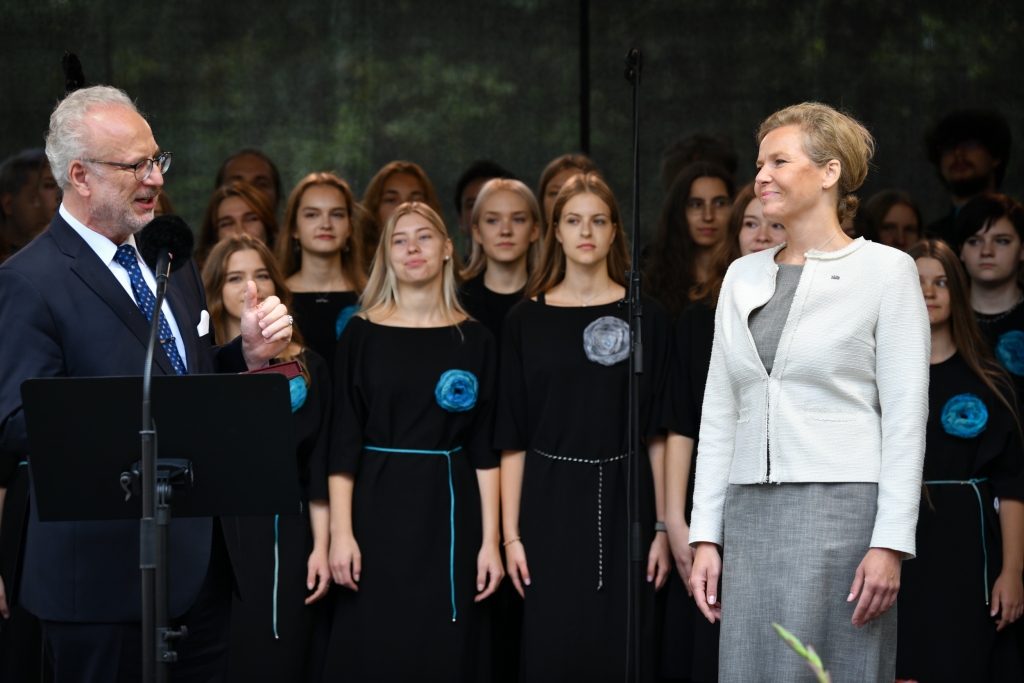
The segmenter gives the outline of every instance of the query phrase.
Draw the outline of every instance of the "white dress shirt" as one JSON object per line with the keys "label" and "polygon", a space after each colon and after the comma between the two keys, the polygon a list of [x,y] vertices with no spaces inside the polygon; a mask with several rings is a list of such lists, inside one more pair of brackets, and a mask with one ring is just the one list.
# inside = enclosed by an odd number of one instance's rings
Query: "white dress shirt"
{"label": "white dress shirt", "polygon": [[[119,264],[115,258],[118,246],[104,236],[86,226],[68,212],[62,203],[58,211],[64,219],[85,241],[112,273],[133,301],[137,303],[132,287],[128,271]],[[161,309],[167,321],[175,340],[175,345],[182,362],[187,369],[186,353],[180,331],[166,297]],[[156,285],[155,277],[148,267],[142,260],[138,252],[133,234],[125,240],[125,244],[131,245],[143,277],[151,292],[155,293]]]}

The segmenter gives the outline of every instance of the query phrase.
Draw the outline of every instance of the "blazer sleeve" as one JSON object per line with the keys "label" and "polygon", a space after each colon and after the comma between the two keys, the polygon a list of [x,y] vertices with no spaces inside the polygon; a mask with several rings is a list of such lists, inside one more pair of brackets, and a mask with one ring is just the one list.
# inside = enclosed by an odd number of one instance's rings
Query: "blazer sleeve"
{"label": "blazer sleeve", "polygon": [[66,374],[61,341],[57,327],[46,300],[28,278],[12,268],[0,269],[0,328],[5,331],[0,348],[0,450],[12,454],[28,454],[28,443],[21,394],[21,385],[26,379],[40,377],[58,377]]}
{"label": "blazer sleeve", "polygon": [[881,416],[881,458],[876,516],[870,546],[898,550],[906,560],[916,555],[916,533],[926,438],[931,334],[927,311],[921,292],[918,273],[914,260],[902,253],[899,258],[889,271],[878,313],[876,331],[876,378]]}
{"label": "blazer sleeve", "polygon": [[731,288],[730,269],[723,283],[715,318],[715,331],[708,377],[704,397],[699,433],[700,446],[697,457],[689,542],[694,548],[698,542],[710,542],[722,546],[724,539],[724,505],[734,453],[738,407],[726,368],[725,336],[723,332],[723,317],[733,311]]}

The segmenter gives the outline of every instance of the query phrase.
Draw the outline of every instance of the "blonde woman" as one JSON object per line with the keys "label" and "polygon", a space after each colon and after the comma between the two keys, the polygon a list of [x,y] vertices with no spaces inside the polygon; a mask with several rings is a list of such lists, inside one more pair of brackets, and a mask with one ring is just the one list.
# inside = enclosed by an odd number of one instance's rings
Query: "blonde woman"
{"label": "blonde woman", "polygon": [[291,308],[295,321],[302,330],[307,344],[325,359],[333,376],[337,340],[347,322],[358,309],[358,296],[367,282],[362,263],[362,243],[356,226],[358,206],[347,183],[332,173],[318,172],[307,175],[292,190],[287,203],[282,232],[288,237],[279,239],[276,248],[277,259],[293,298]]}
{"label": "blonde woman", "polygon": [[480,602],[494,592],[504,575],[499,550],[498,457],[491,447],[492,409],[496,369],[496,344],[489,330],[469,319],[457,300],[451,241],[437,212],[417,201],[399,206],[385,224],[359,314],[349,322],[340,340],[336,372],[336,409],[329,467],[331,514],[330,567],[339,586],[325,680],[368,681],[472,681],[490,665],[479,644],[488,636],[480,618]]}
{"label": "blonde woman", "polygon": [[540,225],[541,220],[538,202],[527,186],[519,180],[498,178],[487,181],[477,196],[471,215],[473,245],[469,264],[462,272],[463,284],[460,289],[460,298],[468,314],[485,325],[499,340],[504,319],[510,309],[523,298],[531,266],[536,262],[539,249]]}
{"label": "blonde woman", "polygon": [[757,186],[765,218],[785,225],[787,242],[734,261],[724,277],[716,313],[713,349],[703,405],[689,541],[696,549],[690,583],[698,607],[711,622],[722,618],[718,680],[744,682],[801,680],[806,665],[781,646],[769,623],[777,622],[816,648],[836,681],[893,681],[896,639],[896,602],[902,559],[913,558],[928,408],[929,324],[913,260],[898,250],[846,236],[839,224],[857,210],[855,191],[864,181],[875,144],[869,132],[855,120],[824,105],[809,102],[779,111],[760,125]]}
{"label": "blonde woman", "polygon": [[[302,494],[301,514],[238,518],[239,542],[243,558],[235,565],[245,588],[245,600],[232,599],[227,681],[317,679],[323,663],[311,645],[325,635],[318,632],[326,626],[326,603],[319,602],[326,594],[331,581],[328,561],[329,523],[326,464],[331,418],[330,376],[323,358],[304,347],[297,325],[290,345],[275,361],[299,360],[304,374],[291,380],[290,389],[295,430],[297,476]],[[260,241],[245,233],[226,237],[214,246],[203,267],[203,280],[216,343],[223,343],[238,335],[247,281],[255,282],[259,301],[275,295],[289,306],[292,298],[269,249]]]}

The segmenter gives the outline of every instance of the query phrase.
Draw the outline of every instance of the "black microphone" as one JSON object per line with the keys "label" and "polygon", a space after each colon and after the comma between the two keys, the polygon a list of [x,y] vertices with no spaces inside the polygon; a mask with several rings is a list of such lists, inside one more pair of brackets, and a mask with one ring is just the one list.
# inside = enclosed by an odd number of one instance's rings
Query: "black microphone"
{"label": "black microphone", "polygon": [[192,256],[194,248],[194,235],[184,220],[175,215],[164,215],[155,218],[145,227],[136,234],[136,244],[141,257],[154,273],[159,283],[161,279],[166,279],[169,265],[171,273],[187,264]]}

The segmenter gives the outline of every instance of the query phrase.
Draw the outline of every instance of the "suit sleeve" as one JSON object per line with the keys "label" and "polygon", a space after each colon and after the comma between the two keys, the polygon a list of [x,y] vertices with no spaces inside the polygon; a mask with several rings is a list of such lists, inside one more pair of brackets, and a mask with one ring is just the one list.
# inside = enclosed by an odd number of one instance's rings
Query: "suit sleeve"
{"label": "suit sleeve", "polygon": [[58,377],[66,374],[61,342],[56,324],[44,297],[27,278],[16,270],[5,268],[0,270],[0,329],[5,330],[0,349],[0,421],[0,451],[23,456],[28,453],[28,443],[21,394],[21,385],[26,379],[41,377]]}

